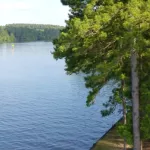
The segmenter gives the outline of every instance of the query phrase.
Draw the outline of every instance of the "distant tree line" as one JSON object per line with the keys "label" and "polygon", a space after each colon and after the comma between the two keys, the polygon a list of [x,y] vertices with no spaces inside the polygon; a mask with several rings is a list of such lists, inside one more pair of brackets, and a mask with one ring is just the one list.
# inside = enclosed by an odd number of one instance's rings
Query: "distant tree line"
{"label": "distant tree line", "polygon": [[34,24],[8,24],[8,25],[1,27],[0,28],[0,42],[22,42],[39,41],[51,41],[56,38],[58,37],[60,30],[64,27],[54,25],[50,25]]}
{"label": "distant tree line", "polygon": [[0,43],[11,42],[13,42],[15,39],[14,35],[12,33],[8,34],[7,30],[4,28],[6,27],[0,26]]}

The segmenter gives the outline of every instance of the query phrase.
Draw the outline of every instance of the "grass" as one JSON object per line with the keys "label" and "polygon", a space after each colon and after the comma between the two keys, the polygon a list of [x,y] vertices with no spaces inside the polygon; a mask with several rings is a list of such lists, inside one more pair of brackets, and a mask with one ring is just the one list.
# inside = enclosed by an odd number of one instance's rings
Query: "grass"
{"label": "grass", "polygon": [[[92,150],[123,150],[124,142],[124,141],[117,133],[115,125],[108,133],[106,133],[96,144],[95,143],[91,149]],[[131,146],[127,145],[127,150],[132,150]]]}
{"label": "grass", "polygon": [[[123,150],[124,146],[124,142],[123,138],[121,138],[117,132],[117,128],[116,126],[117,124],[113,126],[100,140],[96,142],[90,150]],[[143,150],[150,150],[150,140],[146,140],[148,141],[144,141],[143,144]],[[129,145],[127,145],[127,150],[133,150],[133,148]],[[122,121],[121,119],[119,122]]]}

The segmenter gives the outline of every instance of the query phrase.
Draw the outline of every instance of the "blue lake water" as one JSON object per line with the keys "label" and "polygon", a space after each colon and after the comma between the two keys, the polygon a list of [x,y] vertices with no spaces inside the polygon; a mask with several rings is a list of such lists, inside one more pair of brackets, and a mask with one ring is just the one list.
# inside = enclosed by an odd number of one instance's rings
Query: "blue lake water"
{"label": "blue lake water", "polygon": [[103,119],[100,114],[100,110],[104,101],[106,101],[111,93],[112,85],[110,84],[106,86],[100,91],[100,95],[97,97],[95,105],[87,108],[85,102],[88,91],[84,85],[83,75],[73,75],[69,76],[65,74],[64,68],[65,64],[63,60],[59,61],[54,60],[50,52],[53,51],[53,45],[49,42],[33,42],[29,43],[16,43],[14,49],[12,49],[11,44],[1,44],[0,47],[0,150],[74,150],[88,150],[120,117],[117,112],[110,116]]}

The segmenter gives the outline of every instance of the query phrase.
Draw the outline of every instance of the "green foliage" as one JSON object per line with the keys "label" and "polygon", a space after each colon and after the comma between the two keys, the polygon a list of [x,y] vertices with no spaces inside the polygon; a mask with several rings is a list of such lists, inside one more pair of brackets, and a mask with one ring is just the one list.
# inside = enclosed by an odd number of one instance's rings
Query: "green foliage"
{"label": "green foliage", "polygon": [[146,109],[143,111],[147,113],[142,115],[141,128],[141,134],[144,139],[149,140],[150,138],[150,133],[149,135],[150,131],[150,126],[149,128],[150,122],[150,104],[147,104],[144,108]]}
{"label": "green foliage", "polygon": [[13,35],[14,34],[9,35],[6,29],[5,28],[5,27],[0,26],[0,43],[13,42],[15,39]]}
{"label": "green foliage", "polygon": [[[67,66],[66,70],[70,73],[76,73],[80,71],[87,73],[92,73],[86,80],[87,84],[86,84],[88,88],[92,88],[92,90],[89,94],[87,103],[91,103],[94,99],[96,94],[98,93],[101,88],[108,80],[118,78],[117,74],[121,74],[121,70],[120,66],[125,56],[121,56],[123,55],[121,51],[120,47],[118,47],[118,41],[115,34],[118,34],[118,29],[115,27],[120,18],[114,19],[113,17],[115,13],[117,13],[118,9],[120,10],[122,6],[120,3],[117,3],[112,11],[112,5],[110,4],[106,7],[102,7],[96,12],[91,8],[95,6],[96,1],[86,6],[84,20],[82,20],[79,18],[74,18],[70,20],[69,24],[68,24],[70,28],[66,34],[61,34],[59,39],[53,43],[57,46],[56,47],[54,55],[55,58],[61,58],[65,57]],[[114,21],[112,25],[112,20]],[[102,15],[98,14],[102,13]],[[110,13],[109,8],[111,11]]]}
{"label": "green foliage", "polygon": [[127,115],[127,124],[125,124],[119,123],[117,129],[117,133],[118,131],[119,135],[125,138],[128,144],[133,145],[133,141],[132,128],[132,115],[133,114],[129,113]]}
{"label": "green foliage", "polygon": [[15,37],[15,41],[18,42],[22,42],[39,41],[51,41],[59,36],[60,30],[64,27],[58,26],[48,25],[32,24],[8,24],[10,25],[6,25],[5,28],[8,32],[10,36],[12,33]]}
{"label": "green foliage", "polygon": [[[131,99],[131,66],[130,62],[131,54],[131,49],[135,49],[138,55],[138,65],[137,70],[139,74],[140,84],[140,112],[141,132],[143,132],[142,139],[150,139],[150,135],[145,133],[150,131],[150,127],[148,127],[150,114],[147,107],[150,103],[150,77],[148,76],[150,73],[150,31],[149,27],[150,17],[150,0],[145,1],[135,0],[127,1],[129,0],[98,0],[86,1],[84,7],[82,7],[82,0],[79,6],[79,1],[66,1],[64,3],[69,5],[74,13],[67,22],[67,26],[60,35],[58,39],[54,40],[55,50],[53,54],[55,59],[60,59],[64,58],[66,63],[66,70],[68,74],[83,72],[88,75],[85,78],[87,88],[91,88],[87,100],[87,105],[89,106],[94,103],[95,98],[100,89],[109,81],[112,80],[118,83],[118,87],[113,89],[113,96],[104,105],[107,110],[101,111],[104,116],[111,114],[115,110],[115,106],[119,103],[120,104],[122,98]],[[120,134],[132,140],[132,132],[131,127],[132,123],[130,120],[130,115],[128,115],[129,122],[127,126],[120,126]],[[74,14],[76,11],[83,10],[80,15]],[[122,90],[121,83],[124,79],[124,87]],[[132,108],[128,108],[128,113],[131,114]]]}
{"label": "green foliage", "polygon": [[83,17],[83,9],[84,9],[86,5],[90,0],[61,0],[61,1],[63,5],[67,5],[71,8],[70,11],[69,17],[71,18],[76,17],[81,17],[79,18]]}

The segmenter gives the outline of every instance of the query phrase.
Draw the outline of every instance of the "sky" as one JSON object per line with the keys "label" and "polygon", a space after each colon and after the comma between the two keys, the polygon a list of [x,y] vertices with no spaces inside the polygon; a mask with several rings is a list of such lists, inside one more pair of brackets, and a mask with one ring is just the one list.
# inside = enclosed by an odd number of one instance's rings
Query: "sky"
{"label": "sky", "polygon": [[68,19],[69,7],[65,6],[62,5],[60,1],[61,0],[0,0],[0,25],[2,25],[14,23],[28,23],[45,24],[60,25],[65,26],[65,20],[67,20]]}

